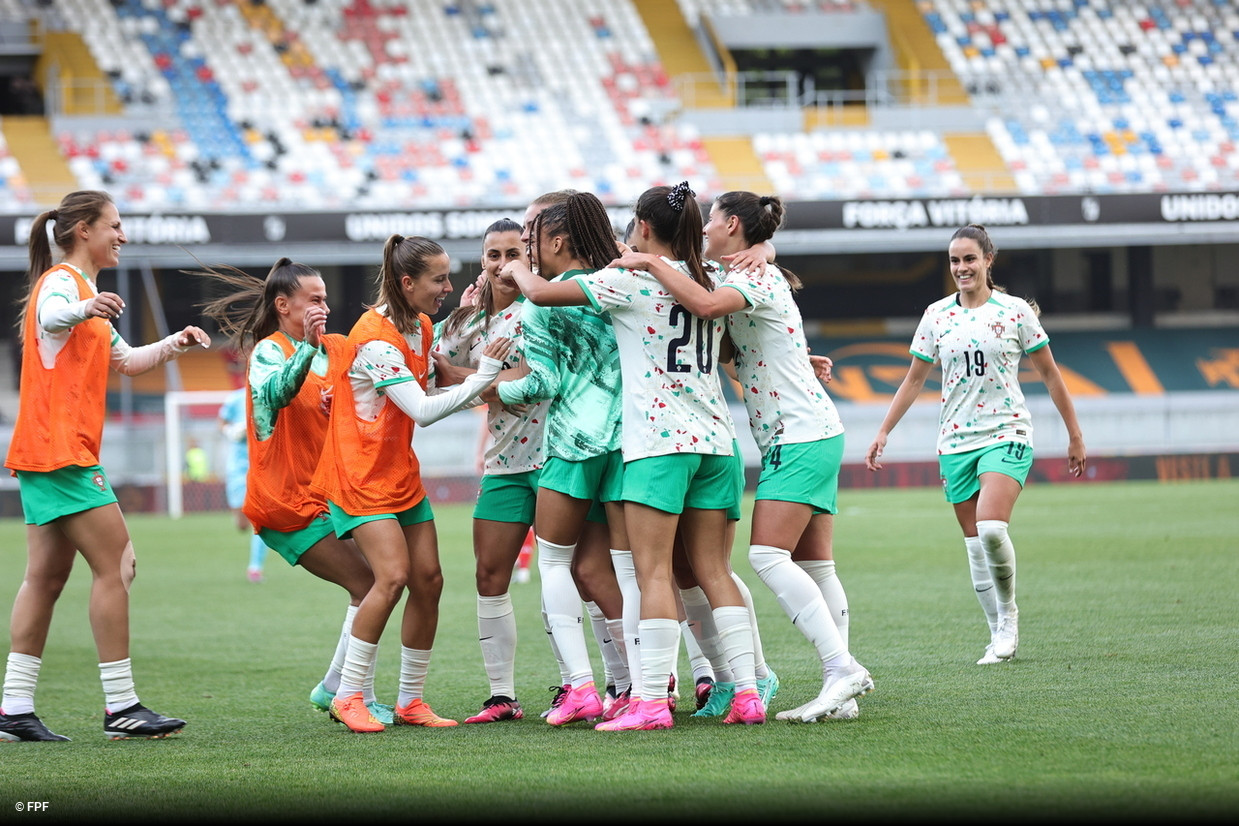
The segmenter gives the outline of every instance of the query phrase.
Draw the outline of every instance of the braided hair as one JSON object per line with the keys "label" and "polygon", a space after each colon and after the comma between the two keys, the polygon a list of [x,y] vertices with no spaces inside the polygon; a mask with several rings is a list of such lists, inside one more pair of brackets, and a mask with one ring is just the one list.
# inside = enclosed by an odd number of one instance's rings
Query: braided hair
{"label": "braided hair", "polygon": [[590,192],[574,192],[563,201],[546,207],[535,219],[530,234],[532,240],[560,236],[564,237],[568,255],[594,270],[605,268],[618,254],[615,233],[605,208],[599,199]]}
{"label": "braided hair", "polygon": [[658,186],[649,189],[639,197],[635,210],[636,219],[647,223],[656,238],[671,248],[674,257],[687,265],[690,277],[708,290],[713,290],[713,283],[707,272],[702,253],[703,218],[701,208],[686,180],[674,187]]}

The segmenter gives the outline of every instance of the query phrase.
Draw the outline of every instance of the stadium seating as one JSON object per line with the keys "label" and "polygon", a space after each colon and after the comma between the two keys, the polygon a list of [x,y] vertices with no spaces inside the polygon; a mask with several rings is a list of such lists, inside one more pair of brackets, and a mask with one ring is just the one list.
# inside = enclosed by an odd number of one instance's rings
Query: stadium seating
{"label": "stadium seating", "polygon": [[[589,189],[610,203],[629,202],[650,184],[688,177],[709,182],[716,174],[692,129],[662,122],[657,103],[674,99],[646,33],[631,4],[615,0],[507,5],[429,0],[269,0],[261,4],[206,3],[201,0],[54,0],[67,25],[79,31],[128,106],[168,112],[173,126],[139,133],[65,133],[57,136],[82,184],[118,190],[125,209],[175,207],[221,210],[259,206],[326,208],[446,207],[482,203],[522,204],[547,190],[568,186]],[[546,48],[546,31],[581,48]]]}
{"label": "stadium seating", "polygon": [[845,198],[938,197],[969,194],[960,174],[940,137],[932,131],[835,130],[804,133],[762,133],[754,136],[754,146],[765,172],[780,195],[792,199]]}
{"label": "stadium seating", "polygon": [[951,65],[971,93],[994,107],[987,129],[1023,192],[1052,194],[1069,192],[1188,191],[1231,188],[1239,183],[1238,129],[1236,91],[1239,86],[1239,11],[1229,0],[1157,0],[1136,4],[1092,0],[972,3],[965,0],[921,0],[919,8]]}
{"label": "stadium seating", "polygon": [[[568,186],[591,190],[610,204],[629,203],[650,184],[690,179],[703,194],[717,189],[721,179],[697,133],[671,116],[680,105],[639,15],[628,0],[549,0],[532,4],[462,0],[271,0],[259,3],[212,0],[39,0],[36,6],[56,24],[79,32],[126,108],[124,127],[67,126],[55,137],[81,186],[107,188],[126,210],[376,209],[524,204],[543,191]],[[1139,4],[1094,0],[918,0],[917,7],[951,66],[986,116],[986,129],[1020,191],[1031,194],[1222,189],[1238,185],[1239,10],[1224,0],[1152,0]],[[803,133],[755,134],[753,147],[776,191],[789,198],[927,197],[971,194],[940,134],[934,131],[853,128]],[[859,0],[677,0],[686,16],[826,13],[863,7]],[[0,186],[19,207],[29,194],[16,163],[0,150]]]}

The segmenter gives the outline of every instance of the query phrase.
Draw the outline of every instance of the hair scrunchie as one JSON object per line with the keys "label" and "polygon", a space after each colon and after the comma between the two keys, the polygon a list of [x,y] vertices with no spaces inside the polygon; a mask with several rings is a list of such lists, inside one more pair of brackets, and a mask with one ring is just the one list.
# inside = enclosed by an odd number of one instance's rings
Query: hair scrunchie
{"label": "hair scrunchie", "polygon": [[58,219],[58,209],[51,209],[48,214],[50,219],[54,222]]}
{"label": "hair scrunchie", "polygon": [[667,196],[667,200],[672,209],[678,212],[682,212],[686,202],[689,197],[694,197],[695,194],[689,185],[688,181],[683,181],[671,188]]}

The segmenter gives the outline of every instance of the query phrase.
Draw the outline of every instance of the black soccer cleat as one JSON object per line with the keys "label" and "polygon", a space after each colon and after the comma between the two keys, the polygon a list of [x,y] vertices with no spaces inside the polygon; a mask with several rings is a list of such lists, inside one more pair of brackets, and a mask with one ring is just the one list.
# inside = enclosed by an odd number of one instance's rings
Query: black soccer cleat
{"label": "black soccer cleat", "polygon": [[187,724],[184,720],[162,716],[138,703],[126,709],[113,713],[106,713],[104,727],[104,734],[113,740],[142,738],[149,739],[163,738],[180,731]]}
{"label": "black soccer cleat", "polygon": [[30,742],[69,741],[70,738],[53,733],[45,725],[33,712],[18,714],[7,714],[0,713],[0,741],[15,742]]}

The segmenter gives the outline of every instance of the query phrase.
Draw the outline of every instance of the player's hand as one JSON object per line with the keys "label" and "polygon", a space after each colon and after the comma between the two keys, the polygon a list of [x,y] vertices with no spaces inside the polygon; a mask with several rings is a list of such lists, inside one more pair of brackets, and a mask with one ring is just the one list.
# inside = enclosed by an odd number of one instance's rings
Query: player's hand
{"label": "player's hand", "polygon": [[813,367],[814,372],[817,378],[824,383],[831,383],[832,377],[833,361],[829,357],[810,355],[809,359]]}
{"label": "player's hand", "polygon": [[431,353],[435,366],[435,384],[440,387],[446,387],[461,383],[475,371],[453,364],[439,350]]}
{"label": "player's hand", "polygon": [[483,352],[484,356],[501,361],[508,355],[512,345],[512,339],[507,337],[502,337],[489,342]]}
{"label": "player's hand", "polygon": [[730,255],[721,256],[722,261],[727,263],[729,270],[741,272],[751,270],[762,271],[768,262],[766,250],[759,246],[746,249]]}
{"label": "player's hand", "polygon": [[181,347],[188,347],[198,344],[205,348],[210,348],[211,340],[208,334],[200,328],[195,326],[187,326],[181,332],[176,340],[177,345]]}
{"label": "player's hand", "polygon": [[321,344],[321,337],[325,334],[328,309],[320,305],[312,305],[305,310],[303,318],[303,339],[312,346],[317,347]]}
{"label": "player's hand", "polygon": [[487,274],[483,270],[478,276],[473,283],[466,287],[462,292],[459,305],[463,307],[471,307],[475,306],[481,289],[487,278]]}
{"label": "player's hand", "polygon": [[865,461],[867,468],[871,471],[876,471],[882,469],[882,465],[878,460],[882,454],[886,443],[886,436],[880,433],[867,450]]}
{"label": "player's hand", "polygon": [[1086,469],[1087,460],[1083,438],[1077,437],[1070,440],[1068,451],[1068,472],[1072,475],[1078,477],[1082,476]]}
{"label": "player's hand", "polygon": [[123,312],[125,304],[119,295],[111,292],[102,292],[87,303],[86,308],[87,317],[94,318],[103,318],[111,321],[117,319]]}

